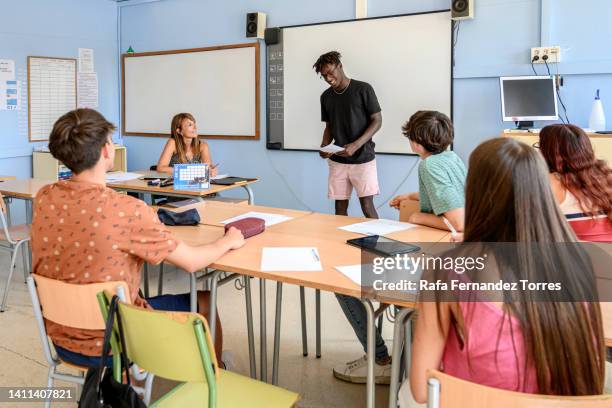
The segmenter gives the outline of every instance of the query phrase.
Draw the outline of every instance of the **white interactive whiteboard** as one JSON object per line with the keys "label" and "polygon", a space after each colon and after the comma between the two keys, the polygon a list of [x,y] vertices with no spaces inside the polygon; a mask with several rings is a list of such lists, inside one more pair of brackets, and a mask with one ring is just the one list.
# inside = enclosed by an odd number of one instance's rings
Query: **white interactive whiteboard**
{"label": "white interactive whiteboard", "polygon": [[122,60],[122,119],[124,135],[155,136],[169,136],[172,116],[181,112],[188,112],[194,115],[200,136],[207,138],[247,139],[259,139],[259,43],[247,43],[234,45],[182,50],[129,54],[124,54]]}
{"label": "white interactive whiteboard", "polygon": [[[342,55],[343,68],[349,77],[370,83],[375,91],[382,109],[383,127],[374,137],[377,153],[411,153],[408,142],[401,132],[401,127],[413,113],[419,110],[438,110],[452,117],[452,22],[448,11],[281,28],[281,42],[272,51],[268,48],[269,68],[268,77],[274,77],[275,84],[269,85],[283,90],[272,92],[269,121],[271,130],[282,134],[282,149],[317,150],[320,146],[324,125],[321,121],[320,104],[320,95],[328,86],[315,72],[312,67],[319,56],[327,51],[338,50]],[[278,114],[275,108],[282,107],[282,115]]]}

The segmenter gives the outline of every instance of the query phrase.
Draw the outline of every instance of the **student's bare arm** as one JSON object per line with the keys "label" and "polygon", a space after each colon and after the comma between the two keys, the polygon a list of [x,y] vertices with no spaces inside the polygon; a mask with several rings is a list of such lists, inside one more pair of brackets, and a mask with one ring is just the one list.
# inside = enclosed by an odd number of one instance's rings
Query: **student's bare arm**
{"label": "student's bare arm", "polygon": [[450,327],[450,303],[441,303],[439,315],[436,302],[421,302],[418,306],[418,318],[415,327],[415,334],[412,347],[412,359],[410,371],[410,384],[414,400],[419,403],[423,403],[427,402],[427,370],[432,369],[439,369],[441,362],[448,332]]}
{"label": "student's bare arm", "polygon": [[177,247],[165,260],[186,271],[192,273],[202,269],[217,260],[227,252],[233,249],[237,249],[243,246],[245,241],[241,232],[235,228],[230,228],[224,237],[211,244],[196,246],[191,246],[181,242]]}
{"label": "student's bare arm", "polygon": [[[322,142],[321,143],[321,147],[329,145],[333,140],[331,133],[331,130],[329,122],[326,122],[325,128],[323,134]],[[326,159],[332,156],[334,154],[330,153],[319,152],[319,153],[321,157]]]}
{"label": "student's bare arm", "polygon": [[355,141],[344,146],[346,150],[337,154],[340,156],[345,157],[349,157],[353,155],[356,151],[366,143],[373,138],[374,134],[381,128],[382,124],[382,112],[377,112],[369,116],[371,120],[369,125],[366,129],[362,136]]}
{"label": "student's bare arm", "polygon": [[389,202],[389,205],[394,208],[399,209],[402,201],[409,200],[418,202],[419,200],[419,193],[417,192],[412,192],[410,193],[402,194],[395,197]]}
{"label": "student's bare arm", "polygon": [[450,210],[439,216],[433,214],[418,212],[413,213],[408,221],[415,224],[423,225],[445,230],[449,230],[445,223],[443,222],[442,217],[443,216],[451,223],[457,232],[463,232],[464,228],[464,224],[465,212],[464,208],[460,208],[456,209]]}
{"label": "student's bare arm", "polygon": [[171,166],[169,166],[172,155],[175,153],[175,143],[173,139],[169,139],[166,144],[161,154],[157,164],[157,171],[159,172],[172,173],[173,169]]}

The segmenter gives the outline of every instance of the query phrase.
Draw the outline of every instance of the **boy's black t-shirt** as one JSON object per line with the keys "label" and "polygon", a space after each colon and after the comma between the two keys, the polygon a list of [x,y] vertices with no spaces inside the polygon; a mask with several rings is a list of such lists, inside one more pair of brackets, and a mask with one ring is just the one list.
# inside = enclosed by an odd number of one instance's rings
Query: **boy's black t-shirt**
{"label": "boy's black t-shirt", "polygon": [[[371,121],[370,116],[381,111],[376,95],[371,85],[365,82],[351,79],[349,86],[341,93],[336,93],[332,87],[323,92],[320,99],[321,105],[321,120],[330,124],[332,137],[336,145],[341,146],[354,142],[365,132]],[[356,151],[352,157],[340,157],[336,155],[331,156],[331,160],[339,163],[352,164],[363,164],[375,159],[375,143],[370,140]]]}

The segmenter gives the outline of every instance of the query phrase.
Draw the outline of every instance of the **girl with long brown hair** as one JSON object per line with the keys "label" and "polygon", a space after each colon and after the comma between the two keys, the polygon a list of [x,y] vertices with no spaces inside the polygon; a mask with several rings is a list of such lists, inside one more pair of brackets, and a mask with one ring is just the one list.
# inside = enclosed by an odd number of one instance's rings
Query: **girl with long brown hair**
{"label": "girl with long brown hair", "polygon": [[[494,249],[504,245],[511,247],[517,256],[507,259],[493,251],[493,259],[488,259],[486,272],[504,281],[534,280],[547,282],[562,281],[572,283],[567,290],[568,301],[563,301],[547,292],[536,294],[529,291],[501,291],[501,296],[472,301],[443,299],[437,294],[429,302],[422,298],[418,305],[419,316],[416,324],[409,383],[415,402],[424,403],[427,397],[427,369],[442,369],[448,374],[483,385],[522,392],[555,395],[589,395],[602,393],[605,367],[605,347],[600,309],[594,293],[595,281],[590,265],[578,251],[568,251],[576,237],[556,205],[542,157],[531,147],[509,138],[500,138],[485,142],[476,148],[470,157],[466,188],[466,198],[464,242],[479,247]],[[406,382],[400,392],[400,407],[414,405]],[[546,256],[530,251],[535,246],[545,246]]]}
{"label": "girl with long brown hair", "polygon": [[179,113],[173,117],[171,124],[171,137],[167,142],[164,148],[157,164],[157,171],[168,173],[172,173],[174,164],[187,163],[205,163],[210,165],[210,174],[213,178],[217,173],[217,167],[212,164],[209,146],[206,142],[198,140],[198,135],[195,118],[189,113]]}
{"label": "girl with long brown hair", "polygon": [[556,124],[544,127],[540,132],[539,147],[548,167],[552,189],[560,207],[579,239],[587,241],[606,242],[612,242],[612,170],[604,161],[596,159],[589,137],[581,128],[573,125]]}

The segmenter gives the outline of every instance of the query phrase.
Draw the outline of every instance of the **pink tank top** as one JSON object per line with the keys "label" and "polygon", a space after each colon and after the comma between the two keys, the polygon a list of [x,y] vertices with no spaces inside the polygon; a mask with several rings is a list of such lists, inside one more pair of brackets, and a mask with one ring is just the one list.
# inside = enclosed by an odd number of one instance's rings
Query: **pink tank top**
{"label": "pink tank top", "polygon": [[467,346],[460,340],[455,329],[451,327],[446,344],[443,357],[443,369],[445,373],[472,382],[487,386],[514,391],[530,393],[538,393],[537,382],[534,366],[525,369],[526,355],[522,333],[518,320],[507,314],[504,318],[504,312],[494,304],[486,302],[459,302],[464,319],[468,340]]}

